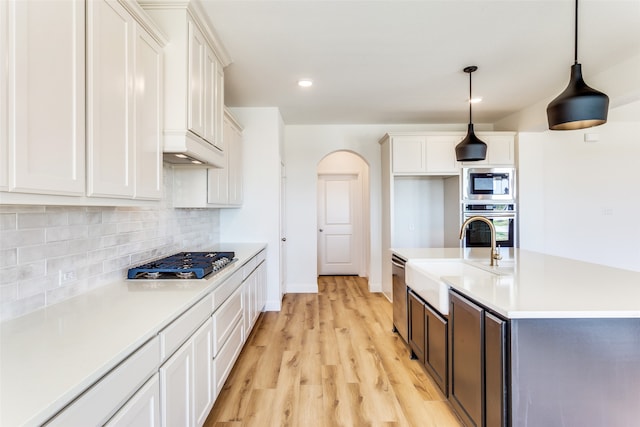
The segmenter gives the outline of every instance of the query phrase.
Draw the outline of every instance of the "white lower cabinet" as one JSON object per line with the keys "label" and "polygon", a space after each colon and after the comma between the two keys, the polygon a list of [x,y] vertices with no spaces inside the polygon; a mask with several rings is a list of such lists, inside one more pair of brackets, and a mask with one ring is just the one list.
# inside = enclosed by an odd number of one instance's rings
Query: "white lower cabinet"
{"label": "white lower cabinet", "polygon": [[81,395],[45,425],[50,426],[81,426],[102,425],[112,417],[138,389],[149,378],[157,371],[160,360],[160,351],[159,340],[156,336],[131,355]]}
{"label": "white lower cabinet", "polygon": [[106,427],[160,427],[160,397],[159,374],[155,374],[116,414],[106,425]]}
{"label": "white lower cabinet", "polygon": [[46,426],[87,426],[98,425],[138,427],[199,427],[204,424],[220,391],[229,375],[258,316],[265,304],[266,288],[266,251],[264,250],[248,261],[211,292],[186,311],[174,319],[153,338],[129,356],[101,379],[90,387],[48,422]]}
{"label": "white lower cabinet", "polygon": [[161,407],[161,425],[166,427],[179,426],[191,426],[202,425],[213,403],[212,384],[212,367],[211,363],[212,353],[212,325],[210,321],[206,321],[193,335],[187,342],[180,347],[160,369]]}

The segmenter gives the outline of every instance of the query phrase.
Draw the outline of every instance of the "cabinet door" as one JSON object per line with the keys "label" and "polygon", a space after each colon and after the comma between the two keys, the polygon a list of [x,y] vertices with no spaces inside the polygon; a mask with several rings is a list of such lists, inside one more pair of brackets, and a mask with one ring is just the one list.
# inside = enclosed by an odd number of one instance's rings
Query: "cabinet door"
{"label": "cabinet door", "polygon": [[486,374],[485,383],[485,389],[486,425],[491,427],[496,426],[507,426],[507,388],[505,378],[507,353],[506,352],[506,338],[507,322],[489,313],[485,313],[485,370]]}
{"label": "cabinet door", "polygon": [[213,355],[212,353],[213,343],[213,323],[208,319],[192,337],[193,345],[193,376],[194,390],[193,401],[195,420],[196,425],[200,426],[203,425],[213,405],[214,399]]}
{"label": "cabinet door", "polygon": [[187,120],[189,129],[199,136],[204,138],[205,134],[205,114],[204,110],[205,78],[205,62],[206,42],[204,36],[193,21],[188,21],[188,28],[188,115]]}
{"label": "cabinet door", "polygon": [[408,332],[409,344],[413,354],[418,360],[424,364],[425,360],[425,324],[424,303],[413,294],[413,292],[409,292],[408,302],[409,320],[409,330]]}
{"label": "cabinet door", "polygon": [[2,161],[9,161],[1,167],[8,171],[8,189],[12,191],[47,194],[84,195],[85,185],[85,1],[33,1],[11,0],[0,4],[7,27],[3,24],[0,38],[6,52],[2,56],[3,89],[1,103],[5,103],[7,127],[2,126],[2,139],[9,150],[2,155]]}
{"label": "cabinet door", "polygon": [[426,172],[425,155],[425,137],[417,136],[404,136],[402,137],[393,137],[392,144],[392,169],[394,174],[405,173],[422,173]]}
{"label": "cabinet door", "polygon": [[467,426],[483,426],[484,388],[484,359],[483,334],[484,312],[482,308],[463,297],[450,292],[450,312],[449,316],[450,328],[450,388],[449,401]]}
{"label": "cabinet door", "polygon": [[[8,142],[9,138],[8,127],[8,110],[9,106],[8,91],[8,68],[3,61],[0,67],[0,191],[5,191],[9,189],[9,155]],[[0,58],[9,58],[9,47],[7,34],[8,22],[9,2],[4,1],[0,3],[0,27],[3,31],[0,40]]]}
{"label": "cabinet door", "polygon": [[215,124],[214,139],[216,147],[223,151],[227,150],[223,135],[224,98],[224,70],[221,64],[216,59],[215,76],[214,112],[213,110]]}
{"label": "cabinet door", "polygon": [[108,427],[160,427],[160,414],[159,403],[160,399],[159,382],[159,375],[155,374],[111,419],[105,426]]}
{"label": "cabinet door", "polygon": [[162,126],[162,86],[163,82],[162,69],[162,49],[154,39],[145,31],[137,25],[135,41],[135,139],[135,198],[160,199],[162,195],[162,153],[163,147]]}
{"label": "cabinet door", "polygon": [[193,393],[193,380],[192,371],[193,367],[192,352],[192,341],[188,341],[174,353],[172,357],[160,368],[161,404],[161,419],[163,427],[184,426],[191,426],[194,418],[191,404]]}
{"label": "cabinet door", "polygon": [[216,127],[217,123],[216,116],[217,112],[216,97],[216,86],[217,62],[215,55],[211,49],[206,48],[204,56],[204,90],[203,94],[204,116],[204,131],[203,138],[210,143],[216,146],[221,143],[216,139]]}
{"label": "cabinet door", "polygon": [[426,333],[425,339],[426,343],[425,348],[425,366],[434,379],[445,396],[448,394],[448,386],[447,382],[448,372],[448,363],[447,359],[448,353],[448,337],[447,320],[442,317],[427,305],[425,305],[425,317]]}
{"label": "cabinet door", "polygon": [[455,153],[455,146],[461,141],[462,137],[450,136],[427,136],[426,141],[425,156],[426,172],[436,174],[450,174],[455,175],[459,173],[459,168]]}
{"label": "cabinet door", "polygon": [[119,2],[115,0],[88,1],[88,67],[88,112],[87,116],[88,132],[88,196],[125,197],[134,197],[134,178],[133,174],[134,148],[132,90],[132,63],[134,20]]}
{"label": "cabinet door", "polygon": [[225,143],[226,155],[228,158],[228,173],[229,203],[230,205],[239,206],[243,204],[243,175],[242,158],[243,152],[241,131],[234,126],[230,126],[229,133],[229,138],[225,138]]}
{"label": "cabinet door", "polygon": [[511,166],[515,164],[514,143],[513,136],[492,136],[487,138],[488,148],[487,156],[489,165],[504,165]]}

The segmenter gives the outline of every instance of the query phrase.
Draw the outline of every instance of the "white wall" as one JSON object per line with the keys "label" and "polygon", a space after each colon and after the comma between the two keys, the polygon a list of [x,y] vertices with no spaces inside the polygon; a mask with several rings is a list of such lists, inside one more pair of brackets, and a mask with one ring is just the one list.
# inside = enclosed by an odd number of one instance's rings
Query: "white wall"
{"label": "white wall", "polygon": [[387,132],[418,131],[465,131],[466,124],[435,125],[289,125],[285,126],[285,153],[287,161],[287,205],[286,209],[287,225],[287,291],[317,289],[317,202],[316,195],[317,167],[322,158],[334,151],[347,150],[357,153],[370,165],[370,266],[369,285],[372,290],[382,290],[381,206],[381,151],[378,142]]}
{"label": "white wall", "polygon": [[280,256],[279,252],[280,238],[280,170],[281,160],[280,156],[284,133],[282,120],[278,108],[232,108],[231,110],[243,127],[243,170],[244,202],[242,207],[237,209],[222,209],[220,215],[220,240],[228,242],[265,242],[267,246],[267,310],[280,310],[281,304],[280,279]]}
{"label": "white wall", "polygon": [[[520,238],[521,248],[632,270],[640,271],[640,227],[637,222],[640,211],[640,178],[638,173],[640,157],[640,101],[610,111],[608,123],[599,127],[577,131],[555,132],[521,133],[519,137]],[[600,141],[593,143],[584,143],[584,134],[598,135]],[[628,121],[633,116],[636,120]]]}

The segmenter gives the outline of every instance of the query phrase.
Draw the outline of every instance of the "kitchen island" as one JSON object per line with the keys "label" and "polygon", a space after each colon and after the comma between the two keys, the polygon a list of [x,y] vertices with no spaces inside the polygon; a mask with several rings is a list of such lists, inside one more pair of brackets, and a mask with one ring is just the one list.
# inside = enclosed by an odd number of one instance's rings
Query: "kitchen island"
{"label": "kitchen island", "polygon": [[[120,406],[121,396],[125,401],[136,391],[119,385],[140,374],[140,383],[159,377],[157,371],[170,363],[181,350],[174,350],[185,342],[185,337],[195,329],[186,327],[198,315],[204,310],[206,328],[212,323],[211,311],[229,301],[241,291],[255,272],[266,247],[263,243],[230,243],[208,248],[213,251],[234,250],[237,260],[219,273],[201,280],[122,280],[0,324],[0,425],[4,427],[41,425],[48,422],[65,426],[104,424]],[[74,405],[88,408],[91,416],[103,417],[95,413],[104,411],[104,422],[71,422],[64,417]],[[243,313],[232,313],[232,309],[246,307],[242,304],[230,306],[228,312],[234,315],[236,329],[246,338],[247,330],[243,330]],[[118,372],[124,372],[117,381],[109,381],[109,377]],[[92,392],[100,396],[100,400],[87,403]],[[234,353],[226,359],[232,365]],[[153,403],[158,412],[158,396]],[[172,398],[163,394],[162,402]],[[171,341],[177,344],[170,349]],[[109,424],[119,425],[116,420]]]}
{"label": "kitchen island", "polygon": [[[582,426],[587,425],[634,426],[640,418],[640,272],[624,270],[512,248],[503,263],[514,267],[511,273],[447,276],[440,278],[451,289],[448,319],[449,400],[465,423],[471,425],[545,425]],[[474,262],[488,260],[489,248],[473,250],[456,249],[394,249],[393,252],[409,260],[428,259],[432,260],[465,259]]]}

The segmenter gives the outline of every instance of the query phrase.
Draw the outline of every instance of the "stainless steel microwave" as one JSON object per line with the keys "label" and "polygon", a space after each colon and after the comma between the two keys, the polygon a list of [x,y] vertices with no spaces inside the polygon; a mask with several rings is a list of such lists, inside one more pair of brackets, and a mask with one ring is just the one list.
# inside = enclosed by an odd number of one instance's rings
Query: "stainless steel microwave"
{"label": "stainless steel microwave", "polygon": [[463,199],[468,200],[516,200],[515,175],[515,168],[463,168],[463,177],[462,181],[463,187]]}

